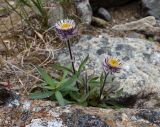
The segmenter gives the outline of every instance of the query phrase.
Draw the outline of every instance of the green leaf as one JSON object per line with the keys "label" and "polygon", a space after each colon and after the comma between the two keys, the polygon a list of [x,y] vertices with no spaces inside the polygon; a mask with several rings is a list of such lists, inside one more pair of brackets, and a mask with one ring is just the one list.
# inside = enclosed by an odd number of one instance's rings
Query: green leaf
{"label": "green leaf", "polygon": [[61,106],[65,106],[65,101],[60,91],[56,91],[55,95],[56,99]]}
{"label": "green leaf", "polygon": [[81,96],[80,98],[80,95],[72,92],[70,94],[71,97],[79,103],[85,103],[83,102],[87,101],[88,97],[92,94],[96,92],[97,88],[96,87],[94,88],[86,94]]}
{"label": "green leaf", "polygon": [[98,107],[105,108],[112,108],[110,106],[104,103],[100,104],[99,103]]}
{"label": "green leaf", "polygon": [[116,94],[118,97],[122,95],[123,93],[123,88],[122,88],[118,90]]}
{"label": "green leaf", "polygon": [[54,90],[58,88],[56,87],[53,88],[52,86],[51,86],[41,86],[41,88],[49,90]]}
{"label": "green leaf", "polygon": [[44,87],[42,86],[46,86],[49,85],[45,82],[42,83],[38,85],[40,86]]}
{"label": "green leaf", "polygon": [[74,104],[76,102],[70,101],[64,98],[65,105],[66,104]]}
{"label": "green leaf", "polygon": [[89,81],[96,80],[100,79],[99,78],[98,76],[94,77],[91,77]]}
{"label": "green leaf", "polygon": [[84,67],[87,62],[89,58],[89,55],[87,55],[87,57],[83,60],[79,66],[78,71],[78,75],[79,77],[80,73]]}
{"label": "green leaf", "polygon": [[25,5],[26,6],[31,7],[31,5],[28,0],[18,0],[17,3],[19,4],[20,3]]}
{"label": "green leaf", "polygon": [[[62,79],[65,79],[69,74],[72,70],[71,71],[64,69],[63,71],[63,75]],[[71,67],[68,66],[67,68],[69,69]]]}
{"label": "green leaf", "polygon": [[30,93],[30,95],[28,97],[31,99],[43,99],[49,97],[53,94],[53,91],[46,91],[44,92],[38,91],[34,93]]}
{"label": "green leaf", "polygon": [[112,108],[120,109],[125,107],[124,106],[117,103],[112,102],[108,102],[105,104],[112,105]]}
{"label": "green leaf", "polygon": [[80,93],[75,92],[71,92],[69,93],[71,97],[71,98],[79,103],[80,103],[80,99],[81,97]]}
{"label": "green leaf", "polygon": [[47,84],[54,88],[56,88],[57,81],[55,80],[51,77],[41,68],[37,68],[38,70],[38,71]]}
{"label": "green leaf", "polygon": [[75,86],[77,80],[77,76],[75,75],[70,78],[63,80],[62,80],[60,88],[60,90],[64,91],[68,91],[70,88]]}
{"label": "green leaf", "polygon": [[100,85],[102,85],[104,81],[104,77],[103,73],[101,73],[100,80]]}
{"label": "green leaf", "polygon": [[90,78],[88,82],[90,85],[91,87],[91,85],[95,85],[100,84],[100,81],[98,79],[100,78],[97,76],[95,77]]}
{"label": "green leaf", "polygon": [[66,67],[59,64],[54,64],[53,67],[54,68],[58,70],[65,70],[69,72],[73,73],[72,70],[71,68],[70,70],[70,64],[69,67]]}
{"label": "green leaf", "polygon": [[112,75],[108,75],[107,80],[108,83],[112,83],[114,78],[114,76]]}

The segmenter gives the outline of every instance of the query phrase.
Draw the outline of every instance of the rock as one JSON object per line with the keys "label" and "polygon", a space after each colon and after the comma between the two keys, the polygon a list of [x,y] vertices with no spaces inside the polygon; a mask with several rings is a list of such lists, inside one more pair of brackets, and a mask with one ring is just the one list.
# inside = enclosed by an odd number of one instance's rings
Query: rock
{"label": "rock", "polygon": [[105,28],[108,24],[109,23],[104,20],[96,17],[92,17],[92,25],[100,27],[104,27]]}
{"label": "rock", "polygon": [[[83,107],[74,105],[70,105],[62,107],[56,106],[55,102],[48,101],[34,100],[30,100],[22,99],[19,106],[12,108],[8,107],[0,108],[0,113],[1,111],[0,118],[0,126],[5,127],[3,126],[9,127],[13,125],[18,127],[22,126],[29,127],[159,127],[160,125],[160,110],[158,109],[124,109],[115,110],[111,109],[105,109],[90,107]],[[26,101],[31,104],[30,105],[28,109],[24,111],[23,107],[24,107]]]}
{"label": "rock", "polygon": [[134,32],[127,33],[127,37],[130,38],[135,38],[144,39],[145,37],[145,35],[139,33],[132,31]]}
{"label": "rock", "polygon": [[146,17],[139,20],[130,22],[125,24],[116,25],[112,28],[113,30],[122,31],[129,31],[138,30],[139,31],[148,29],[149,26],[153,26],[156,25],[156,21],[154,17],[152,16],[148,16],[150,17]]}
{"label": "rock", "polygon": [[160,20],[157,20],[156,25],[158,27],[160,27]]}
{"label": "rock", "polygon": [[160,36],[154,36],[154,40],[160,43]]}
{"label": "rock", "polygon": [[[102,18],[108,21],[112,20],[111,19],[111,16],[108,11],[103,8],[106,8],[118,6],[120,6],[134,0],[98,0],[100,1],[94,0],[74,0],[75,6],[77,8],[77,12],[80,17],[81,17],[82,21],[86,24],[90,24],[91,23],[92,15],[93,15],[92,8],[94,12],[95,11],[94,13],[97,14],[97,13],[101,15],[99,16],[102,16]],[[99,8],[101,9],[98,9]]]}
{"label": "rock", "polygon": [[66,127],[62,124],[62,120],[57,120],[59,119],[55,120],[57,119],[53,120],[49,120],[42,118],[41,119],[39,118],[35,119],[34,118],[31,122],[31,124],[25,126],[28,127]]}
{"label": "rock", "polygon": [[100,1],[94,0],[90,0],[91,5],[93,5],[95,7],[101,7],[108,8],[118,6],[120,6],[132,1],[136,1],[134,0],[98,0]]}
{"label": "rock", "polygon": [[91,7],[89,3],[89,0],[74,0],[75,2],[75,6],[77,10],[78,15],[81,17],[82,22],[89,25],[91,23],[92,17],[92,11]]}
{"label": "rock", "polygon": [[2,88],[0,88],[0,106],[5,104],[5,102],[9,97],[10,99],[10,94],[9,93],[6,89]]}
{"label": "rock", "polygon": [[107,21],[110,21],[112,18],[110,14],[106,9],[101,7],[101,8],[98,9],[98,11],[97,15],[101,18]]}
{"label": "rock", "polygon": [[138,114],[137,112],[137,116],[144,119],[149,121],[153,123],[157,123],[157,125],[160,125],[160,111],[159,113],[154,111],[141,110]]}
{"label": "rock", "polygon": [[[102,63],[104,59],[108,56],[115,56],[119,57],[122,61],[122,65],[121,73],[116,74],[116,80],[123,89],[124,94],[128,95],[132,95],[139,94],[140,91],[146,90],[146,94],[151,92],[159,94],[157,98],[157,101],[160,96],[160,52],[155,49],[159,47],[154,43],[146,40],[141,39],[129,38],[113,38],[106,35],[105,36],[101,35],[98,37],[91,36],[85,35],[86,36],[82,36],[78,43],[73,46],[72,49],[73,53],[75,57],[75,66],[78,67],[78,66],[83,59],[89,54],[90,58],[88,65],[87,63],[87,68],[94,71],[95,74],[98,74],[102,72]],[[62,50],[55,54],[57,58],[60,63],[66,64],[69,59],[68,49]]]}
{"label": "rock", "polygon": [[16,96],[13,92],[12,94],[12,91],[10,91],[1,86],[0,87],[0,106],[5,105],[7,105],[11,103],[15,100]]}
{"label": "rock", "polygon": [[124,24],[117,25],[113,26],[113,28],[111,29],[118,31],[131,31],[144,32],[144,34],[155,35],[159,35],[160,33],[160,27],[156,27],[155,24],[156,26],[156,22],[155,17],[151,16],[149,16],[144,18],[143,18],[139,20],[131,22]]}
{"label": "rock", "polygon": [[150,15],[156,17],[154,18],[160,19],[160,1],[158,0],[142,0],[142,6],[145,12],[143,12],[147,14],[145,15]]}
{"label": "rock", "polygon": [[65,15],[64,16],[64,11],[61,5],[55,5],[57,6],[49,7],[48,16],[49,16],[48,23],[51,27],[52,26],[58,21],[62,19],[64,19]]}

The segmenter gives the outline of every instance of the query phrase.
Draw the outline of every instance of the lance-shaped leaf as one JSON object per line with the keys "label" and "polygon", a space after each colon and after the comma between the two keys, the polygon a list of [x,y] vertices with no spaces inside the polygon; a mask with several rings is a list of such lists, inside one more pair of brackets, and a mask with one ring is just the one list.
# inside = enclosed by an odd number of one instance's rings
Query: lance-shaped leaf
{"label": "lance-shaped leaf", "polygon": [[56,85],[58,82],[50,76],[41,68],[37,68],[38,70],[38,71],[42,77],[45,82],[49,85],[54,88],[56,88]]}

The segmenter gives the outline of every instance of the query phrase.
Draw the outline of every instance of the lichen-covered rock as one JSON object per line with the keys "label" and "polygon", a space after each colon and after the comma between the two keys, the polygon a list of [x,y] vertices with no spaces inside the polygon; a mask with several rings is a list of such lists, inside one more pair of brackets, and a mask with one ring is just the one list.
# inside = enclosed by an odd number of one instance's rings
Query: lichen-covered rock
{"label": "lichen-covered rock", "polygon": [[[88,35],[83,35],[80,39],[76,45],[75,43],[73,47],[72,45],[72,50],[75,57],[75,62],[76,68],[80,63],[89,53],[90,58],[89,62],[87,64],[88,71],[97,74],[101,73],[103,69],[102,68],[102,63],[104,59],[105,58],[109,56],[115,56],[119,57],[122,61],[122,68],[119,74],[116,74],[116,80],[120,85],[123,89],[125,94],[130,95],[132,95],[137,94],[143,90],[147,91],[145,93],[155,92],[156,93],[160,96],[160,47],[154,43],[146,40],[141,39],[127,38],[113,38],[106,35],[102,35],[98,36],[97,37]],[[69,58],[68,49],[63,49],[57,53],[57,58],[60,63],[69,63]]]}
{"label": "lichen-covered rock", "polygon": [[[0,108],[0,126],[3,127],[12,127],[10,126],[21,127],[23,126],[28,127],[159,127],[160,125],[160,110],[158,109],[143,109],[139,110],[133,109],[121,109],[117,110],[109,109],[105,109],[90,107],[83,107],[74,105],[70,105],[63,107],[56,106],[56,102],[46,101],[34,100],[34,101],[23,99],[19,101],[20,105],[16,107],[6,107]],[[28,108],[26,111],[26,105],[27,104]]]}

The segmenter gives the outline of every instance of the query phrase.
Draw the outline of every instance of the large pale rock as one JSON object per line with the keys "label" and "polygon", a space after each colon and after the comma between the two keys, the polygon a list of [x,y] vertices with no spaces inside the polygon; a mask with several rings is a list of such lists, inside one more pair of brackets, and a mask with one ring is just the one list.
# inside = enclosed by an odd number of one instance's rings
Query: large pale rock
{"label": "large pale rock", "polygon": [[13,125],[17,127],[23,127],[21,126],[30,127],[159,127],[160,125],[160,110],[158,109],[143,109],[139,110],[133,109],[121,109],[117,110],[109,109],[105,109],[90,107],[83,107],[74,105],[70,106],[61,107],[57,106],[54,102],[46,101],[34,100],[36,101],[29,101],[24,99],[19,102],[21,104],[18,106],[10,107],[6,107],[0,108],[0,126],[3,127],[12,127]]}
{"label": "large pale rock", "polygon": [[160,33],[160,28],[159,26],[155,26],[157,25],[155,17],[151,16],[149,16],[144,18],[143,18],[139,20],[130,22],[125,24],[116,25],[111,29],[118,31],[132,31],[143,32],[145,34],[154,35],[158,35],[159,37]]}
{"label": "large pale rock", "polygon": [[151,16],[148,17],[144,18],[143,18],[139,20],[130,22],[125,24],[115,25],[112,29],[120,31],[125,31],[140,30],[138,31],[143,30],[149,29],[147,28],[156,25],[156,22],[155,17]]}
{"label": "large pale rock", "polygon": [[[90,59],[87,65],[88,66],[88,70],[92,71],[96,74],[98,74],[102,72],[102,63],[104,59],[105,58],[109,56],[118,56],[122,61],[122,65],[123,65],[120,73],[116,75],[116,79],[124,90],[124,93],[131,95],[136,94],[140,92],[144,89],[147,91],[146,93],[153,91],[156,93],[160,94],[160,50],[158,46],[152,42],[146,40],[130,38],[113,38],[106,35],[105,36],[101,35],[97,37],[86,35],[87,36],[82,36],[78,43],[73,46],[72,49],[73,53],[75,57],[75,65],[78,66],[83,59],[89,54],[90,58]],[[58,59],[60,63],[65,63],[66,66],[66,64],[69,59],[68,49],[63,50],[59,51],[57,55],[57,59]]]}

